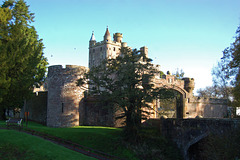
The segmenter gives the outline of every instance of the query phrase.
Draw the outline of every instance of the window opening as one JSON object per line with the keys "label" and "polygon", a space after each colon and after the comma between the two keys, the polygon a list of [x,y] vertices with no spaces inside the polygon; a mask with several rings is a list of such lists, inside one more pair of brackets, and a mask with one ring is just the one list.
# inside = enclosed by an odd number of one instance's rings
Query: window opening
{"label": "window opening", "polygon": [[62,114],[64,111],[64,103],[62,103]]}

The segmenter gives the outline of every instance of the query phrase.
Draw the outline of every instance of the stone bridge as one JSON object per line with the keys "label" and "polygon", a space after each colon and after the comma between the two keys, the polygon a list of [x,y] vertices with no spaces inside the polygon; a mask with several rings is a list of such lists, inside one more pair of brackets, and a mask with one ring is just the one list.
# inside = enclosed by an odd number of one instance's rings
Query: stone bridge
{"label": "stone bridge", "polygon": [[150,122],[153,126],[155,126],[159,125],[160,127],[161,134],[167,138],[171,139],[172,140],[177,144],[181,151],[183,155],[185,160],[189,159],[188,151],[190,147],[194,144],[198,142],[202,139],[206,137],[211,133],[216,134],[221,134],[225,132],[228,132],[235,129],[240,126],[240,120],[236,119],[201,119],[182,119],[170,118],[166,119],[162,118],[163,119],[151,119]]}

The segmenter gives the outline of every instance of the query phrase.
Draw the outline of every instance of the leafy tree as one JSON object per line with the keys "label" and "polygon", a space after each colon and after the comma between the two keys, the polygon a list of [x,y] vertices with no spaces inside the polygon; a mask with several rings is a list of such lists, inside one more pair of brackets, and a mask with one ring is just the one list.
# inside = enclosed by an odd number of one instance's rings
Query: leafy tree
{"label": "leafy tree", "polygon": [[235,41],[228,47],[223,51],[223,55],[222,60],[223,64],[225,64],[222,69],[222,70],[225,74],[225,78],[231,82],[231,85],[233,85],[233,90],[232,92],[234,97],[233,106],[240,106],[240,26],[239,26],[236,32],[236,34]]}
{"label": "leafy tree", "polygon": [[231,84],[230,85],[230,80],[226,78],[226,72],[223,72],[223,70],[226,65],[223,61],[219,61],[216,67],[215,65],[212,70],[212,77],[213,85],[211,86],[207,86],[206,88],[202,88],[198,90],[197,89],[198,96],[208,98],[221,98],[228,99],[230,103],[231,102],[232,96],[232,90],[233,88]]}
{"label": "leafy tree", "polygon": [[182,79],[183,78],[185,73],[184,72],[181,68],[180,72],[178,68],[177,67],[176,73],[172,74],[175,75],[177,79]]}
{"label": "leafy tree", "polygon": [[236,35],[237,35],[235,41],[228,47],[223,51],[223,57],[222,57],[220,62],[218,62],[217,66],[213,67],[212,71],[213,81],[213,86],[198,90],[199,96],[207,97],[224,98],[228,99],[231,103],[228,105],[235,106],[240,106],[240,68],[239,70],[240,64],[240,27],[237,28]]}
{"label": "leafy tree", "polygon": [[[228,99],[228,96],[230,96],[229,98],[230,100],[231,94],[232,93],[230,93],[232,89],[230,86],[226,86],[226,88],[222,88],[221,86],[214,85],[212,86],[208,86],[205,88],[201,88],[197,90],[198,96],[208,98],[223,98]],[[228,91],[228,94],[226,94],[226,91]]]}
{"label": "leafy tree", "polygon": [[222,71],[225,65],[224,62],[218,62],[217,66],[213,67],[212,72],[212,76],[213,86],[215,93],[216,97],[219,98],[224,98],[229,100],[229,102],[231,101],[232,97],[232,91],[233,87],[228,79],[226,79],[226,73]]}
{"label": "leafy tree", "polygon": [[121,48],[121,54],[115,59],[108,59],[104,61],[101,65],[95,67],[91,67],[85,78],[78,79],[78,85],[81,85],[87,82],[90,86],[90,94],[94,95],[98,95],[103,102],[108,102],[108,106],[112,106],[113,109],[120,109],[122,114],[117,118],[125,118],[125,133],[127,139],[136,142],[138,139],[139,133],[141,126],[141,120],[146,118],[151,113],[146,110],[151,108],[150,103],[155,99],[168,98],[173,96],[173,92],[167,90],[162,88],[156,88],[154,84],[153,79],[154,75],[159,71],[156,70],[151,62],[151,59],[147,58],[144,53],[136,50],[133,51],[127,48]]}
{"label": "leafy tree", "polygon": [[0,82],[0,112],[2,112],[1,118],[5,118],[4,113],[6,108],[10,109],[14,107],[23,107],[23,100],[29,97],[29,96],[32,91],[33,85],[38,85],[44,79],[46,70],[47,60],[43,55],[43,51],[44,47],[41,39],[39,39],[37,33],[35,29],[31,24],[34,18],[34,14],[29,11],[29,6],[22,0],[14,1],[16,0],[6,0],[1,7],[0,14],[1,12],[0,25],[0,62],[1,64],[0,69],[1,73]]}

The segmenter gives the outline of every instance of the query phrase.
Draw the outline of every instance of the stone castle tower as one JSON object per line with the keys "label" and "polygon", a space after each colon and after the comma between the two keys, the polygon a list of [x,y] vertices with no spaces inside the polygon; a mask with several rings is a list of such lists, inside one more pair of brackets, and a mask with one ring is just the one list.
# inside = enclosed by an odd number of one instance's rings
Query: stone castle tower
{"label": "stone castle tower", "polygon": [[[111,36],[108,28],[107,28],[104,36],[103,37],[103,41],[97,42],[95,38],[94,34],[93,32],[89,42],[89,68],[93,67],[94,66],[98,66],[104,59],[115,58],[120,54],[120,51],[121,47],[128,47],[126,42],[124,42],[122,41],[123,37],[122,33],[114,33],[113,35],[113,39],[112,41]],[[144,52],[147,56],[148,54],[148,49],[145,45],[144,47],[141,47],[140,50]]]}
{"label": "stone castle tower", "polygon": [[73,65],[66,65],[66,68],[63,68],[62,65],[53,65],[55,66],[50,66],[48,69],[48,76],[47,80],[48,86],[47,111],[47,126],[56,127],[60,127],[77,126],[79,125],[80,113],[79,114],[80,107],[79,109],[80,102],[84,96],[84,91],[87,90],[87,86],[78,87],[75,82],[80,78],[82,78],[83,74],[86,73],[87,69],[86,67]]}
{"label": "stone castle tower", "polygon": [[[109,109],[107,109],[100,105],[95,105],[99,100],[89,96],[84,93],[91,87],[87,85],[80,87],[76,85],[77,80],[83,77],[84,73],[85,73],[94,66],[98,66],[104,59],[115,58],[121,54],[120,47],[126,47],[130,48],[127,43],[122,41],[123,37],[122,33],[117,33],[113,34],[113,40],[108,29],[108,27],[103,37],[103,41],[97,42],[93,32],[89,42],[89,68],[81,66],[68,65],[64,68],[60,65],[49,66],[47,80],[47,90],[43,91],[39,90],[35,93],[33,98],[29,100],[23,110],[22,115],[23,117],[25,111],[29,111],[29,119],[42,123],[52,127],[63,127],[83,125],[116,126],[114,127],[121,126],[121,121],[116,121],[114,117],[116,113]],[[225,116],[227,112],[227,102],[222,99],[213,99],[211,98],[207,99],[193,96],[194,82],[194,78],[186,78],[178,79],[173,75],[167,74],[165,75],[155,75],[154,82],[157,87],[163,87],[177,91],[180,95],[179,105],[176,105],[176,116],[182,118],[193,118],[197,116],[200,116],[208,118],[220,118]],[[153,113],[150,118],[157,118],[159,113],[163,107],[159,99],[156,99],[150,104],[153,110]],[[148,57],[148,48],[144,46],[139,49]],[[171,118],[173,112],[164,112],[167,116]],[[156,69],[160,70],[157,64]]]}

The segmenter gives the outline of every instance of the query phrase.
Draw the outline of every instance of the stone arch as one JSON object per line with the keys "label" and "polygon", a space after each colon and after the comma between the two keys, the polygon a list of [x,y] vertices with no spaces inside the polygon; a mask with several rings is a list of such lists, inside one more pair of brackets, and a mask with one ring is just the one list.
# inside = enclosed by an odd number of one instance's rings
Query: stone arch
{"label": "stone arch", "polygon": [[181,97],[177,98],[176,105],[176,118],[183,118],[185,115],[185,103],[187,96],[188,92],[184,89],[178,86],[174,85],[163,85],[160,87],[173,90],[177,92],[177,94],[178,92],[180,96]]}
{"label": "stone arch", "polygon": [[206,133],[203,133],[189,141],[190,142],[186,142],[188,143],[184,145],[183,150],[183,155],[185,159],[189,159],[190,153],[189,155],[189,150],[193,145],[198,143],[200,141],[208,136],[209,136],[209,132],[204,132]]}

